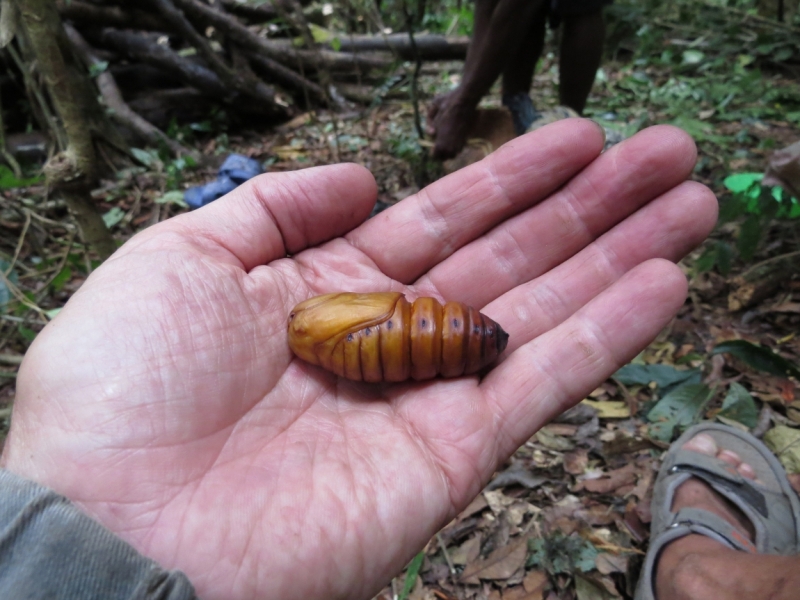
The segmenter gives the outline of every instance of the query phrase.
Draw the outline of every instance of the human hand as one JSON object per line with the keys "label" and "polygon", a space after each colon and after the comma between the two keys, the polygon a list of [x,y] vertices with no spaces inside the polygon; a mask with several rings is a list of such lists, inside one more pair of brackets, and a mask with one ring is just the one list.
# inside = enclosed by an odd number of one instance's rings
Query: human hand
{"label": "human hand", "polygon": [[[694,145],[685,134],[671,127],[650,128],[600,155],[604,137],[598,125],[577,118],[556,123],[514,140],[479,163],[439,181],[365,223],[375,199],[375,182],[363,167],[342,165],[262,176],[208,207],[167,221],[138,234],[99,268],[36,339],[21,368],[11,430],[1,462],[5,468],[57,490],[163,567],[184,570],[202,598],[371,598],[437,530],[469,503],[502,462],[552,417],[572,406],[650,342],[684,303],[686,280],[674,263],[706,236],[716,220],[716,199],[704,186],[685,181],[696,160]],[[311,296],[338,290],[361,291],[393,290],[466,302],[498,321],[511,336],[504,360],[484,377],[380,385],[349,382],[291,357],[286,341],[286,319],[294,304]]]}
{"label": "human hand", "polygon": [[434,98],[428,106],[426,132],[434,138],[434,146],[431,153],[434,159],[445,160],[455,157],[465,147],[470,131],[470,127],[477,121],[477,102],[465,101],[460,94],[460,89],[456,89],[444,95]]}

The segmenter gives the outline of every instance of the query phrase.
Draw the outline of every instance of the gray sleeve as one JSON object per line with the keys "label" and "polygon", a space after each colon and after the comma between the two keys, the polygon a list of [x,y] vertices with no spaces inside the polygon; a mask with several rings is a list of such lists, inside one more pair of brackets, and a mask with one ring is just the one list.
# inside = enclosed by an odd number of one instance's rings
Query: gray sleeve
{"label": "gray sleeve", "polygon": [[24,600],[180,600],[196,599],[194,588],[181,571],[166,571],[78,509],[65,498],[46,488],[0,469],[0,598]]}

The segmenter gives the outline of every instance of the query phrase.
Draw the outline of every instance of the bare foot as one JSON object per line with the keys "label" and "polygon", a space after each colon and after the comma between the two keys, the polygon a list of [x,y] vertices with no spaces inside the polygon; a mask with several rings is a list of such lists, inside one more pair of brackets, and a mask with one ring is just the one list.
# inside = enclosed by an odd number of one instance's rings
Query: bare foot
{"label": "bare foot", "polygon": [[[684,573],[698,554],[719,551],[730,551],[728,547],[709,537],[693,534],[679,539],[667,545],[659,557],[656,575],[656,590],[659,600],[674,598],[704,598],[704,596],[686,592],[686,578],[677,574]],[[688,507],[702,509],[720,516],[739,530],[746,539],[754,541],[754,532],[752,524],[738,508],[699,479],[693,478],[683,483],[676,491],[673,499],[672,512]],[[715,457],[734,467],[743,477],[758,482],[755,471],[734,452],[718,447],[716,441],[709,435],[700,433],[686,443],[682,448]]]}

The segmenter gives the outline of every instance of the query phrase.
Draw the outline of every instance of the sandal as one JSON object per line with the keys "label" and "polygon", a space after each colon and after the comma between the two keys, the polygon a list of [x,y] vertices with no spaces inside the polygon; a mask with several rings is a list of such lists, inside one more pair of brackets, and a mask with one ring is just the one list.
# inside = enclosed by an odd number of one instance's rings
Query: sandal
{"label": "sandal", "polygon": [[[764,444],[749,434],[730,427],[709,422],[697,425],[687,430],[667,451],[655,485],[652,504],[651,540],[635,595],[635,600],[654,600],[655,569],[659,555],[668,543],[692,533],[701,534],[716,540],[731,548],[746,552],[785,555],[797,554],[800,549],[800,500],[790,485],[784,469],[777,459]],[[702,480],[716,492],[731,502],[752,522],[755,533],[755,542],[751,541],[725,519],[705,510],[685,507],[674,514],[671,510],[675,490],[692,476]],[[713,437],[719,447],[737,453],[744,462],[752,466],[761,484],[744,478],[735,468],[717,458],[681,448],[700,432]]]}

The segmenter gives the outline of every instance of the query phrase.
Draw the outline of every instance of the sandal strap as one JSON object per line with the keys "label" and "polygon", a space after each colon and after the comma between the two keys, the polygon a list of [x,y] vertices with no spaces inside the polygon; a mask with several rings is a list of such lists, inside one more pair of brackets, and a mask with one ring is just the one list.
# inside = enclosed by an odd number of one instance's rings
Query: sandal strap
{"label": "sandal strap", "polygon": [[680,449],[669,455],[662,468],[670,475],[688,474],[704,481],[721,494],[728,498],[735,498],[751,507],[764,519],[769,518],[769,504],[764,493],[755,487],[751,481],[743,477],[734,467],[714,457],[688,450]]}
{"label": "sandal strap", "polygon": [[757,549],[754,543],[750,540],[739,530],[726,520],[719,516],[703,509],[688,507],[680,510],[675,514],[668,529],[685,528],[686,534],[693,533],[700,534],[720,542],[734,549],[750,553],[756,553]]}

